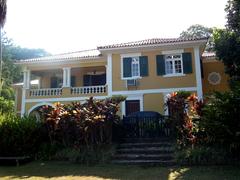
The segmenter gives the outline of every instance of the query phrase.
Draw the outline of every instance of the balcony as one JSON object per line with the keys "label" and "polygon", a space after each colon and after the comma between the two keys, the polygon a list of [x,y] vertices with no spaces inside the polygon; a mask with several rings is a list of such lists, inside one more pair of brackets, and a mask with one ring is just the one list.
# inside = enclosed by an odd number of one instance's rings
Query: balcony
{"label": "balcony", "polygon": [[62,88],[53,88],[35,89],[31,89],[27,90],[27,97],[31,99],[32,98],[45,98],[64,97],[68,97],[83,96],[103,96],[107,95],[107,85],[102,85],[98,86],[92,86],[80,87]]}
{"label": "balcony", "polygon": [[[33,71],[25,77],[25,83],[30,85],[26,89],[26,98],[29,99],[53,98],[81,97],[92,96],[107,96],[106,73],[106,67],[102,66],[97,66],[95,67],[83,67],[67,68],[63,68],[63,70],[59,69],[45,70],[37,70]],[[34,77],[38,83],[34,85],[30,83],[26,83],[27,80],[34,79],[30,77]]]}

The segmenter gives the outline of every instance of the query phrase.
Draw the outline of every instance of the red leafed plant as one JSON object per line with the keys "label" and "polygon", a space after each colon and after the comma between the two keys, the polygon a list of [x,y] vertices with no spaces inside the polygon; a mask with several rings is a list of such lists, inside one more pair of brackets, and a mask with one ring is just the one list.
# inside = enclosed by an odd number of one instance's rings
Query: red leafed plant
{"label": "red leafed plant", "polygon": [[77,148],[83,145],[91,145],[105,143],[110,143],[112,139],[112,124],[118,121],[120,117],[116,114],[120,106],[118,106],[120,102],[125,100],[125,97],[119,96],[114,97],[105,99],[106,100],[96,100],[91,97],[84,103],[76,102],[69,104],[64,104],[56,103],[55,108],[47,107],[42,108],[43,118],[44,116],[44,122],[47,128],[49,137],[51,143],[58,143],[66,147],[72,147]]}
{"label": "red leafed plant", "polygon": [[198,139],[197,140],[198,124],[194,121],[197,119],[202,115],[202,111],[201,110],[204,105],[202,101],[198,101],[198,99],[196,95],[195,94],[191,94],[187,92],[174,92],[168,96],[167,104],[171,123],[172,125],[172,131],[176,133],[178,145],[181,147],[184,147],[190,145],[192,146],[197,143]]}

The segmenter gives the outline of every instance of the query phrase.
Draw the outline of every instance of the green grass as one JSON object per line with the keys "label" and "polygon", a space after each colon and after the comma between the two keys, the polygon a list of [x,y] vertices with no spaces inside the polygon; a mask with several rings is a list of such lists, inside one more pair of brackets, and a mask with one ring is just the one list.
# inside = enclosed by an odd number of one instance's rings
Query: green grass
{"label": "green grass", "polygon": [[76,164],[70,164],[66,162],[41,162],[38,161],[17,167],[12,167],[0,166],[0,180],[13,179],[43,180],[45,179],[68,180],[74,180],[76,179],[85,180],[116,179],[120,179],[125,180],[129,179],[144,180],[160,180],[187,179],[196,180],[200,179],[207,180],[220,180],[224,179],[229,180],[240,179],[240,167],[234,166],[204,166],[196,167],[198,166],[190,167],[147,167],[127,166],[107,165],[89,166],[89,167]]}

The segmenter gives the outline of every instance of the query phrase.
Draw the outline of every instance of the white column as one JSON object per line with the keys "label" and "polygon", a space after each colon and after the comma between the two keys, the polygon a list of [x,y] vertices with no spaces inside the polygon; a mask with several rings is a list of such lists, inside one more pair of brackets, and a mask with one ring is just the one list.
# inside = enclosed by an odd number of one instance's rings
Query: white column
{"label": "white column", "polygon": [[23,117],[25,113],[25,109],[26,93],[26,89],[29,89],[30,88],[31,74],[30,70],[26,70],[22,73],[24,73],[23,76],[24,74],[23,81],[22,95],[21,110],[21,117]]}
{"label": "white column", "polygon": [[66,67],[64,68],[63,69],[63,87],[70,87],[71,83],[71,68],[70,67]]}
{"label": "white column", "polygon": [[71,68],[69,68],[71,67],[67,68],[67,87],[71,87]]}
{"label": "white column", "polygon": [[201,100],[203,98],[202,85],[201,68],[200,57],[199,47],[194,47],[194,51],[195,63],[195,69],[196,77],[197,91],[198,99]]}
{"label": "white column", "polygon": [[66,68],[63,68],[63,82],[62,87],[66,87]]}
{"label": "white column", "polygon": [[107,82],[108,96],[112,96],[112,72],[113,74],[112,69],[112,54],[108,54],[107,57],[107,67],[106,65],[107,71],[107,76],[106,78]]}
{"label": "white column", "polygon": [[30,88],[31,75],[30,70],[26,70],[22,73],[24,73],[23,82],[23,88],[28,89]]}

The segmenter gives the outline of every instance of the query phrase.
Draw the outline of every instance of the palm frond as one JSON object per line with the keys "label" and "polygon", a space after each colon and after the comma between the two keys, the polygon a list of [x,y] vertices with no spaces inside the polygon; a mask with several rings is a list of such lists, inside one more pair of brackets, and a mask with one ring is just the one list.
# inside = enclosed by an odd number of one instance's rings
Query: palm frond
{"label": "palm frond", "polygon": [[0,0],[0,26],[4,27],[3,26],[4,24],[6,19],[7,5],[7,0]]}

